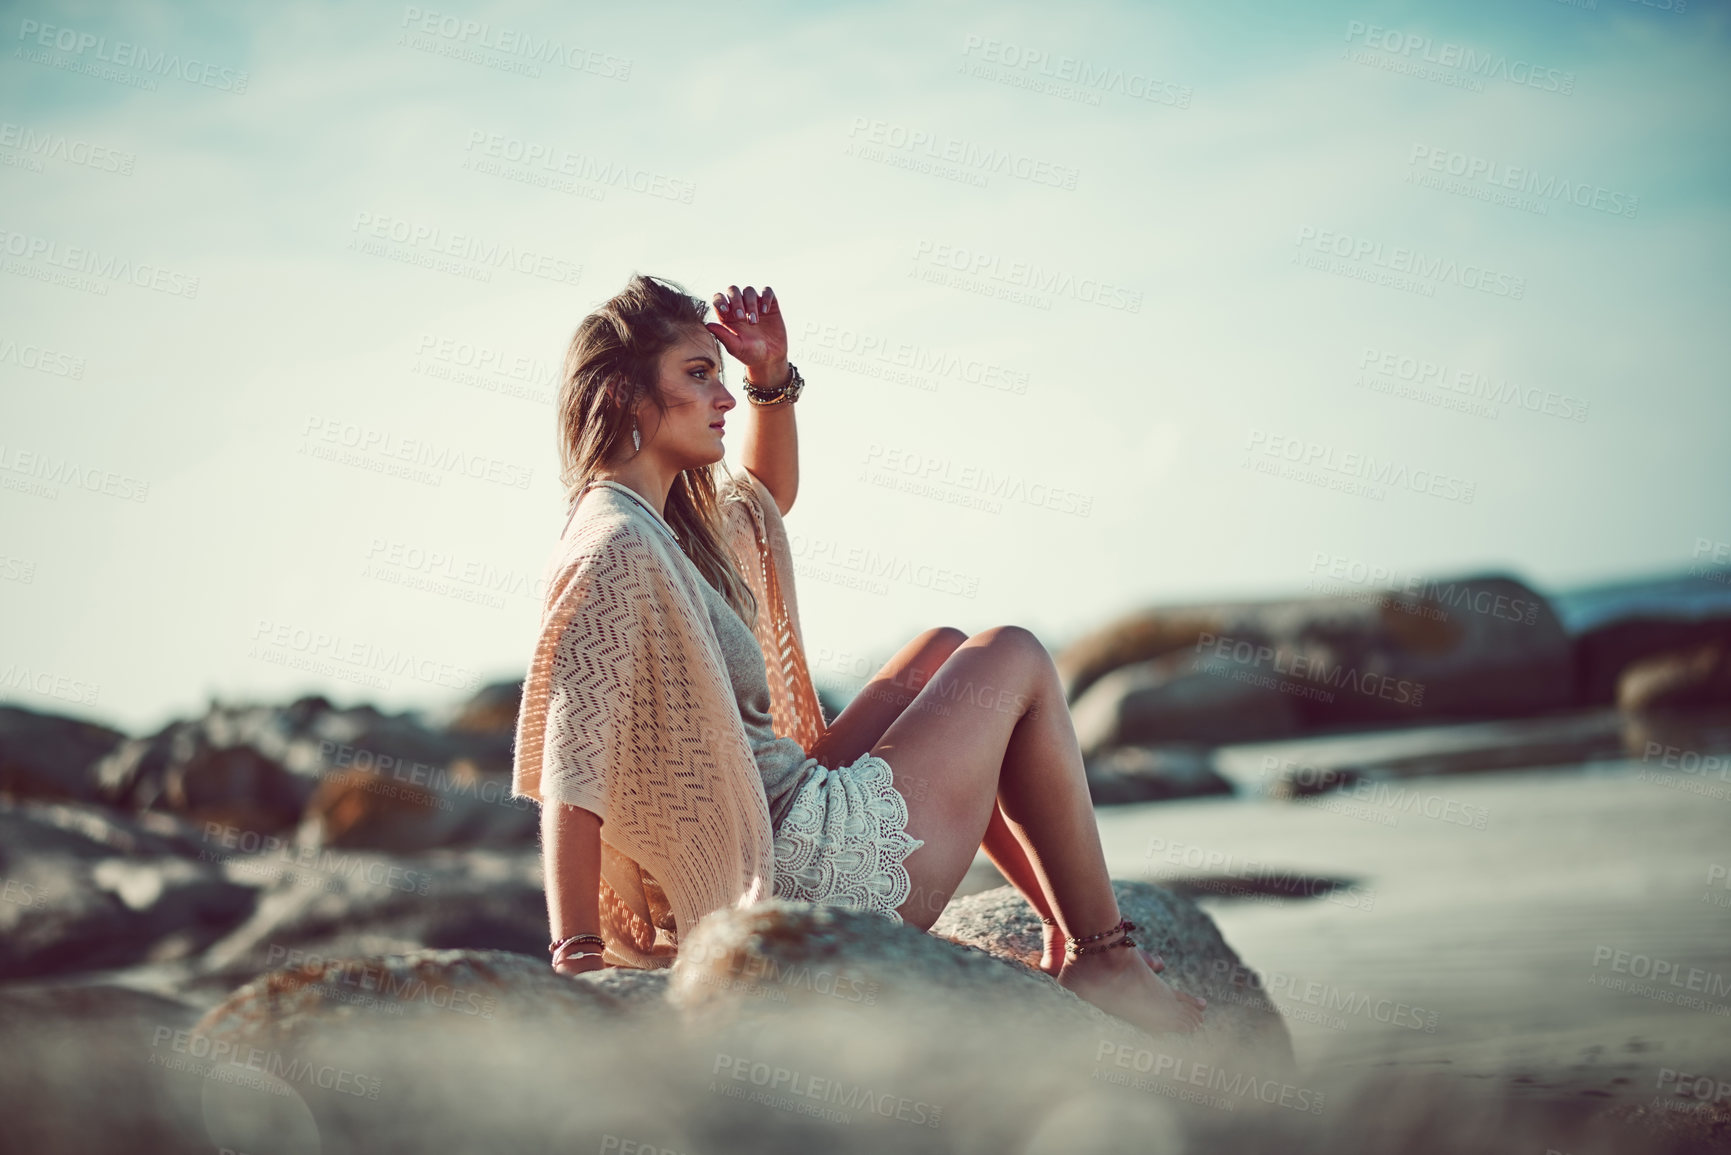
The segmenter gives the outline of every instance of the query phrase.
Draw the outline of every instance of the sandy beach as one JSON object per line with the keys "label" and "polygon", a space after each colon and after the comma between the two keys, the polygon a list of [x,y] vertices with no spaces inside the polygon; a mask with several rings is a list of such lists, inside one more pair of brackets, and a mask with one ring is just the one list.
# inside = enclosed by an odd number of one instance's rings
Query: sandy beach
{"label": "sandy beach", "polygon": [[[1464,1089],[1584,1111],[1616,1106],[1690,1112],[1710,1078],[1720,1103],[1731,1080],[1731,891],[1724,880],[1731,855],[1731,784],[1628,760],[1500,774],[1406,779],[1402,797],[1363,804],[1342,793],[1292,801],[1252,797],[1104,808],[1099,823],[1112,875],[1196,886],[1230,944],[1253,964],[1290,1028],[1300,1065],[1318,1080],[1353,1082],[1381,1071],[1441,1072]],[[1207,895],[1209,889],[1253,890],[1271,874],[1319,879],[1315,897]]]}

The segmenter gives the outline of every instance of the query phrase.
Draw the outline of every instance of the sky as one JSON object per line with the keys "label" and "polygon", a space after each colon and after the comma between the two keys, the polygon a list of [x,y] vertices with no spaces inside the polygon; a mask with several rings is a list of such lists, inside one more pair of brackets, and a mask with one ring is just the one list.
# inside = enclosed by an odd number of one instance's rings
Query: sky
{"label": "sky", "polygon": [[551,404],[564,348],[581,317],[643,272],[707,297],[731,284],[775,287],[807,389],[797,405],[801,480],[787,519],[813,676],[844,697],[921,629],[1025,624],[1053,648],[1144,605],[1299,594],[1318,585],[1499,572],[1550,590],[1731,560],[1730,264],[1731,24],[1725,5],[1691,0],[1463,3],[833,3],[800,5],[316,4],[6,4],[0,19],[0,701],[93,718],[139,734],[220,701],[285,701],[306,692],[387,709],[446,710],[480,684],[521,676],[535,639],[543,568],[565,518]]}

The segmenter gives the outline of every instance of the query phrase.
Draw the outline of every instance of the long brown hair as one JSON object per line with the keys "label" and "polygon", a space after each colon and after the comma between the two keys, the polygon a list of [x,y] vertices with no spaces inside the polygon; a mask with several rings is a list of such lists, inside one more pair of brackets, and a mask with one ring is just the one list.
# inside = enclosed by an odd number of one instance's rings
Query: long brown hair
{"label": "long brown hair", "polygon": [[[709,305],[674,282],[634,273],[624,289],[581,320],[568,347],[556,407],[562,482],[570,505],[619,445],[629,453],[633,411],[638,400],[646,394],[663,416],[669,408],[659,389],[660,357],[694,326],[702,329]],[[723,461],[709,466],[683,470],[675,477],[665,503],[665,519],[677,532],[684,553],[749,626],[756,618],[756,601],[721,536],[718,473],[731,480]]]}

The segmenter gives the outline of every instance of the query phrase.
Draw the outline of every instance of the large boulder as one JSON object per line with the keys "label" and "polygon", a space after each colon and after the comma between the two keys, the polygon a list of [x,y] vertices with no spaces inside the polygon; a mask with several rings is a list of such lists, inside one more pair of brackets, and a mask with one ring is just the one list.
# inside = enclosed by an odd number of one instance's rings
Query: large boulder
{"label": "large boulder", "polygon": [[1731,641],[1714,641],[1686,650],[1659,653],[1634,662],[1623,671],[1618,681],[1618,704],[1624,711],[1684,711],[1731,705]]}
{"label": "large boulder", "polygon": [[204,952],[199,986],[228,986],[284,966],[304,966],[316,960],[405,953],[424,949],[500,950],[545,956],[547,941],[546,904],[539,851],[444,850],[413,857],[285,844],[255,854],[233,854],[222,861],[229,879],[263,888],[252,915]]}
{"label": "large boulder", "polygon": [[[1345,727],[1430,720],[1519,716],[1565,707],[1573,700],[1572,648],[1559,620],[1543,596],[1510,577],[1483,577],[1425,583],[1422,589],[1357,593],[1344,596],[1150,610],[1126,616],[1083,638],[1058,656],[1068,695],[1087,720],[1093,746],[1168,740],[1242,740],[1273,736],[1286,727]],[[1094,690],[1118,668],[1131,669],[1095,702]]]}
{"label": "large boulder", "polygon": [[12,706],[0,706],[0,795],[23,799],[66,800],[94,802],[102,798],[94,767],[127,737],[120,731],[80,719]]}
{"label": "large boulder", "polygon": [[1113,670],[1091,684],[1072,705],[1072,718],[1082,753],[1090,761],[1115,746],[1190,743],[1213,745],[1259,741],[1288,736],[1301,730],[1304,721],[1294,699],[1273,687],[1236,676],[1242,672],[1230,662],[1186,650]]}
{"label": "large boulder", "polygon": [[[712,914],[691,930],[671,971],[608,971],[566,979],[553,975],[542,957],[467,950],[321,959],[259,977],[207,1014],[193,1031],[191,1048],[262,1059],[308,1110],[300,1131],[331,1149],[387,1136],[398,1148],[417,1151],[599,1149],[608,1139],[674,1150],[918,1151],[1092,1148],[1111,1139],[1177,1150],[1188,1122],[1207,1127],[1313,1091],[1286,1082],[1291,1050],[1278,1017],[1258,989],[1230,978],[1249,974],[1198,909],[1147,884],[1117,883],[1121,906],[1165,955],[1176,984],[1209,994],[1211,1024],[1198,1035],[1149,1037],[1073,996],[1023,961],[1032,915],[1005,893],[974,895],[929,935],[870,914],[780,900]],[[246,1137],[268,1135],[273,1116],[258,1102],[230,1113],[212,1140],[244,1151]],[[320,1086],[308,1071],[347,1072],[348,1093]]]}
{"label": "large boulder", "polygon": [[5,893],[0,906],[0,979],[6,980],[188,958],[206,947],[251,913],[255,889],[227,878],[218,866],[190,857],[194,843],[185,829],[151,829],[123,817],[72,804],[0,804],[0,875]]}
{"label": "large boulder", "polygon": [[1085,765],[1091,799],[1097,806],[1159,801],[1233,793],[1234,785],[1214,768],[1212,751],[1202,746],[1164,744],[1159,746],[1121,746],[1089,759]]}
{"label": "large boulder", "polygon": [[1612,621],[1581,633],[1574,641],[1575,697],[1581,705],[1611,705],[1618,700],[1618,685],[1626,670],[1645,659],[1668,653],[1678,653],[1714,644],[1731,647],[1731,617],[1724,616],[1693,619],[1635,616]]}

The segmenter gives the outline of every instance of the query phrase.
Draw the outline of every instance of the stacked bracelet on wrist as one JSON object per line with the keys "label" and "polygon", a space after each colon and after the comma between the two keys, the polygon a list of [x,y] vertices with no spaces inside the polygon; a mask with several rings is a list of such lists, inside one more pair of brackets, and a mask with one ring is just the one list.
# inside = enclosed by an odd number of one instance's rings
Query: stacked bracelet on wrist
{"label": "stacked bracelet on wrist", "polygon": [[574,958],[603,957],[601,951],[592,951],[567,954],[566,949],[572,945],[592,942],[598,946],[605,947],[605,941],[600,935],[590,933],[570,936],[550,944],[549,949],[552,959],[550,965],[556,969],[559,964]]}
{"label": "stacked bracelet on wrist", "polygon": [[760,406],[768,406],[782,404],[791,404],[797,400],[804,385],[803,379],[796,367],[790,361],[789,366],[789,380],[779,388],[760,387],[745,381],[743,388],[752,404]]}

